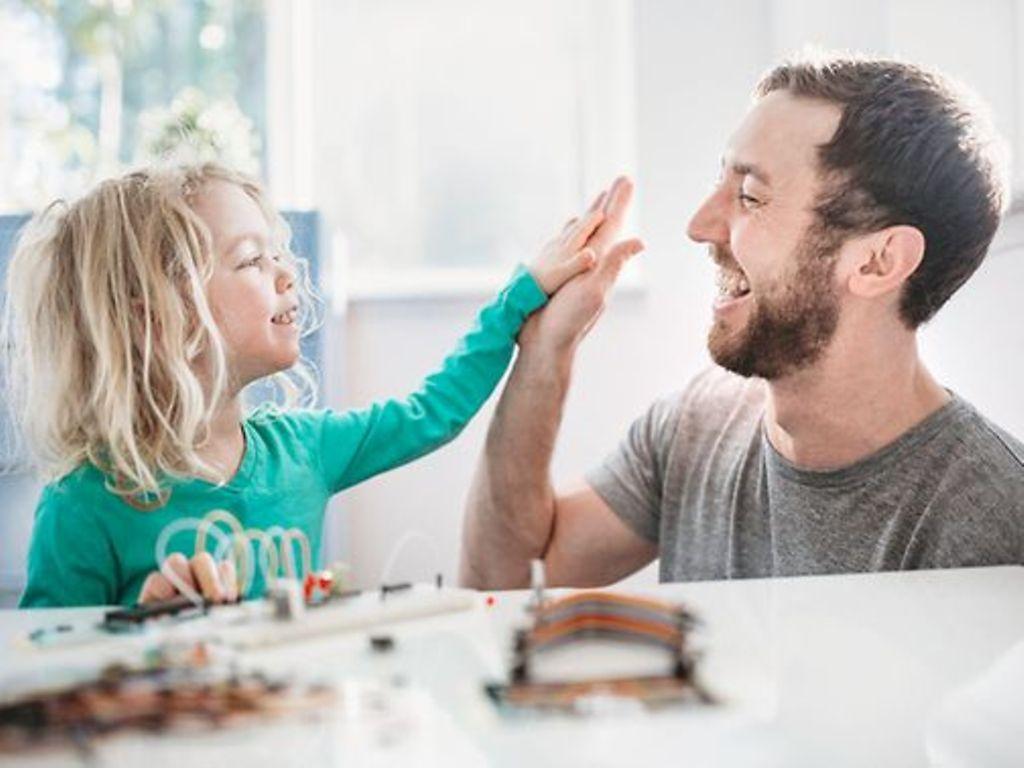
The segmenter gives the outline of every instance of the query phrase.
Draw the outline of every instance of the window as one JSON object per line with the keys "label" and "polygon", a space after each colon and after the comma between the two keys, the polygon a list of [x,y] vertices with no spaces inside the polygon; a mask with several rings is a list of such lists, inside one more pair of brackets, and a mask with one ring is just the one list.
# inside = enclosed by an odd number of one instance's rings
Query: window
{"label": "window", "polygon": [[515,4],[469,0],[347,0],[333,5],[316,24],[330,29],[314,64],[321,97],[314,108],[316,138],[315,199],[341,234],[355,293],[424,293],[434,285],[490,283],[517,261],[528,258],[593,191],[633,165],[632,7],[616,0],[521,0]]}
{"label": "window", "polygon": [[98,179],[165,152],[184,126],[207,133],[224,160],[265,175],[280,206],[321,209],[339,237],[334,242],[357,293],[425,293],[437,286],[494,286],[515,262],[529,257],[593,191],[633,165],[633,12],[630,0],[521,0],[515,3],[483,0],[348,0],[314,3],[279,0],[89,0],[0,0],[0,154],[0,211],[25,211],[82,191]]}
{"label": "window", "polygon": [[34,209],[57,197],[77,194],[96,180],[163,151],[181,124],[195,124],[207,142],[219,142],[234,152],[227,160],[255,171],[262,161],[261,137],[265,121],[264,8],[258,0],[94,0],[85,3],[56,0],[10,0],[0,3],[0,72],[0,166],[6,170],[0,180],[0,211]]}

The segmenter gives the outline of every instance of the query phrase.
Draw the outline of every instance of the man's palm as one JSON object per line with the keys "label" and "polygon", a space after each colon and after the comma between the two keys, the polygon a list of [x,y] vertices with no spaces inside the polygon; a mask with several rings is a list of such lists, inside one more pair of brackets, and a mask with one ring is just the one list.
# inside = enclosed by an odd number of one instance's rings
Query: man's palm
{"label": "man's palm", "polygon": [[621,178],[616,180],[608,194],[605,206],[605,219],[584,246],[595,251],[597,266],[566,283],[552,298],[544,310],[530,318],[520,335],[523,343],[541,342],[556,347],[575,346],[587,333],[601,314],[609,291],[614,284],[625,262],[644,248],[640,239],[631,239],[615,243],[615,239],[621,227],[632,196],[632,183],[627,179]]}

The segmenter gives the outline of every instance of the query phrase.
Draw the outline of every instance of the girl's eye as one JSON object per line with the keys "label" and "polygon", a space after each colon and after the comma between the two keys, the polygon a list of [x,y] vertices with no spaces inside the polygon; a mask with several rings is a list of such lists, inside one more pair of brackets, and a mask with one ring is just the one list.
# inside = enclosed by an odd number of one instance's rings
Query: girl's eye
{"label": "girl's eye", "polygon": [[242,268],[246,268],[255,266],[259,266],[260,262],[264,259],[264,254],[259,253],[245,259],[240,266]]}

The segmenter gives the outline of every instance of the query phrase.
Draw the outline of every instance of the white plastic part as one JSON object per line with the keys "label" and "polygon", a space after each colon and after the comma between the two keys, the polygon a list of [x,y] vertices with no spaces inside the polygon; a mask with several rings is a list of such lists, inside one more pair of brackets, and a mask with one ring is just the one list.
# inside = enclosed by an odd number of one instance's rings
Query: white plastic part
{"label": "white plastic part", "polygon": [[303,596],[302,585],[298,580],[289,578],[282,578],[277,580],[268,592],[269,597],[273,607],[273,615],[275,619],[285,621],[293,621],[302,617],[306,611]]}
{"label": "white plastic part", "polygon": [[533,591],[533,604],[536,608],[543,604],[544,598],[545,582],[546,574],[543,560],[534,558],[531,562],[531,587]]}

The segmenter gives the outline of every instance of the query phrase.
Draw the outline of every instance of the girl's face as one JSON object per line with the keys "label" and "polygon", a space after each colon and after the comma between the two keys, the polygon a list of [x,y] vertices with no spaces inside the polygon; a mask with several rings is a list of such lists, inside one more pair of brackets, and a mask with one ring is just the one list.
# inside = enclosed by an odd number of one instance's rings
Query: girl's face
{"label": "girl's face", "polygon": [[258,204],[239,185],[219,180],[209,181],[191,203],[193,208],[210,230],[217,263],[207,289],[207,300],[225,343],[229,369],[234,382],[242,386],[268,375],[291,367],[299,357],[299,330],[295,322],[298,299],[294,289],[295,271],[289,254],[277,251],[272,239],[270,226]]}

